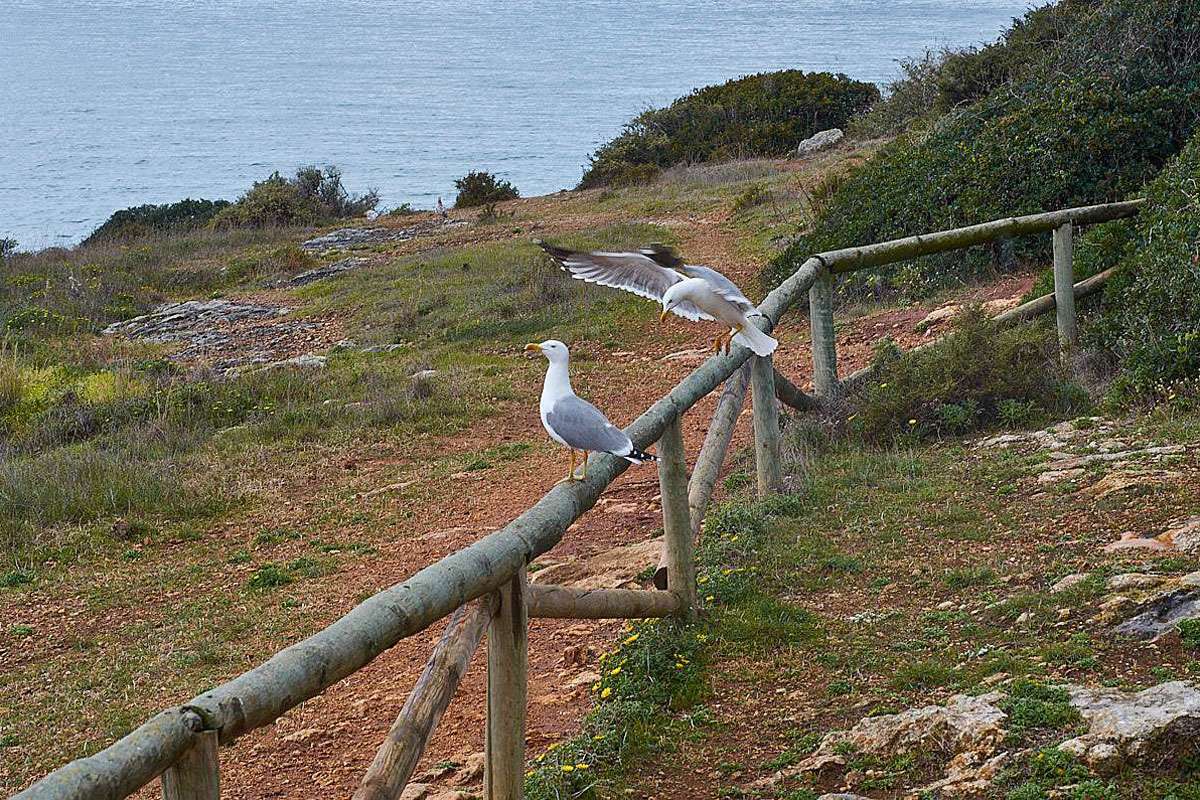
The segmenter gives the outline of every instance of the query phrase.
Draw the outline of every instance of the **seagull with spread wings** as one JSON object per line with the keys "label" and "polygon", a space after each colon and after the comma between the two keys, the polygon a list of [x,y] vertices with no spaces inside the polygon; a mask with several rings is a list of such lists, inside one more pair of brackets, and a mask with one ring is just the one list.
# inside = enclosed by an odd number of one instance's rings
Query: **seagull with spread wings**
{"label": "seagull with spread wings", "polygon": [[535,239],[543,250],[574,278],[591,283],[621,289],[662,304],[661,322],[670,312],[691,321],[721,321],[731,329],[713,339],[713,351],[728,350],[734,341],[761,356],[771,355],[779,343],[752,324],[747,317],[761,315],[753,304],[730,279],[710,267],[686,264],[668,248],[655,244],[638,252],[581,252],[566,250]]}
{"label": "seagull with spread wings", "polygon": [[[539,352],[546,357],[549,363],[540,400],[540,415],[545,429],[552,439],[570,449],[570,469],[564,481],[586,480],[589,452],[609,453],[636,464],[659,460],[656,456],[638,450],[625,432],[613,425],[603,413],[593,405],[575,394],[571,385],[568,368],[569,352],[566,345],[556,339],[526,345],[526,352]],[[576,451],[583,451],[583,476],[576,474]]]}

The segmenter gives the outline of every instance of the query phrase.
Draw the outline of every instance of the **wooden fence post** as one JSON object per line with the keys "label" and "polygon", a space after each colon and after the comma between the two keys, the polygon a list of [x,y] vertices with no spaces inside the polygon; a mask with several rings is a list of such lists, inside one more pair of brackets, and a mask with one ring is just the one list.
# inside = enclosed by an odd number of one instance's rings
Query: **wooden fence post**
{"label": "wooden fence post", "polygon": [[750,364],[748,361],[726,381],[715,410],[699,455],[696,460],[689,483],[689,513],[693,535],[698,534],[702,523],[730,443],[738,417],[743,407],[750,379]]}
{"label": "wooden fence post", "polygon": [[197,734],[195,744],[172,766],[162,776],[162,793],[164,800],[219,800],[219,778],[218,735],[217,731],[202,731]]}
{"label": "wooden fence post", "polygon": [[828,268],[823,268],[819,276],[809,290],[810,322],[813,365],[813,376],[814,392],[820,399],[828,401],[834,398],[838,391],[838,375],[833,313],[833,296],[834,278]]}
{"label": "wooden fence post", "polygon": [[660,491],[662,501],[664,532],[664,559],[667,577],[667,588],[680,599],[679,616],[687,621],[695,618],[696,590],[693,534],[690,520],[686,456],[682,432],[681,417],[677,415],[665,427],[658,446]]}
{"label": "wooden fence post", "polygon": [[779,423],[776,393],[774,385],[774,370],[771,357],[761,357],[753,356],[751,387],[752,391],[758,494],[763,497],[779,492],[783,485],[780,447],[781,433]]}
{"label": "wooden fence post", "polygon": [[1067,223],[1054,230],[1053,237],[1055,299],[1058,331],[1061,346],[1065,353],[1076,346],[1078,339],[1076,319],[1073,268],[1073,235],[1074,227],[1072,223]]}
{"label": "wooden fence post", "polygon": [[528,630],[526,569],[522,568],[499,590],[500,605],[490,624],[488,634],[487,717],[485,774],[485,800],[522,800],[524,784],[524,757],[527,686],[527,638]]}

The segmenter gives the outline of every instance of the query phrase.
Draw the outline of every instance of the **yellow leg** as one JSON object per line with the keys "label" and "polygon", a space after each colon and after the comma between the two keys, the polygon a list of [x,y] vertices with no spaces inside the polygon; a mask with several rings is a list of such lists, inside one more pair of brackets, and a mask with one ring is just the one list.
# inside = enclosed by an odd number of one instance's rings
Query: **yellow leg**
{"label": "yellow leg", "polygon": [[738,325],[731,329],[727,335],[726,333],[725,344],[725,351],[727,355],[731,351],[732,339],[734,336],[742,332],[744,326]]}
{"label": "yellow leg", "polygon": [[714,352],[720,352],[721,348],[721,344],[723,335],[718,334],[713,340],[711,350]]}
{"label": "yellow leg", "polygon": [[571,482],[575,480],[576,452],[574,448],[569,448],[569,457],[570,463],[569,470],[565,478],[560,482]]}
{"label": "yellow leg", "polygon": [[589,455],[588,451],[583,451],[583,462],[582,475],[579,480],[586,480],[588,467]]}

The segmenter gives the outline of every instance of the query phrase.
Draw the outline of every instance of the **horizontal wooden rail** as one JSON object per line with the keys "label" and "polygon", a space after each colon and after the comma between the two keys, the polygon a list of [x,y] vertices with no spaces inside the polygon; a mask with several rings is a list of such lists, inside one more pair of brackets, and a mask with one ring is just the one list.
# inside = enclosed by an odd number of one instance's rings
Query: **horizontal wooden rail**
{"label": "horizontal wooden rail", "polygon": [[581,589],[559,586],[531,584],[529,588],[529,616],[541,618],[598,619],[636,619],[668,617],[677,613],[679,609],[679,598],[672,592],[616,589]]}
{"label": "horizontal wooden rail", "polygon": [[1055,230],[1065,224],[1084,225],[1111,221],[1136,215],[1144,204],[1143,199],[1124,202],[1068,209],[1000,220],[946,231],[909,237],[866,246],[849,248],[821,253],[815,256],[835,274],[903,261],[922,256],[974,246],[1001,239]]}

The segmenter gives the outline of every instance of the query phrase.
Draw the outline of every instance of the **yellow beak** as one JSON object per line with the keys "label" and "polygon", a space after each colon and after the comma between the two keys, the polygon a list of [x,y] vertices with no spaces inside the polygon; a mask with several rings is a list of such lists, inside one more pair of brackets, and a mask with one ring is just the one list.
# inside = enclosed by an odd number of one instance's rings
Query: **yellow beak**
{"label": "yellow beak", "polygon": [[525,346],[524,351],[527,352],[541,352],[542,348],[540,344],[530,343]]}
{"label": "yellow beak", "polygon": [[665,308],[660,314],[660,324],[665,322],[669,313]]}

